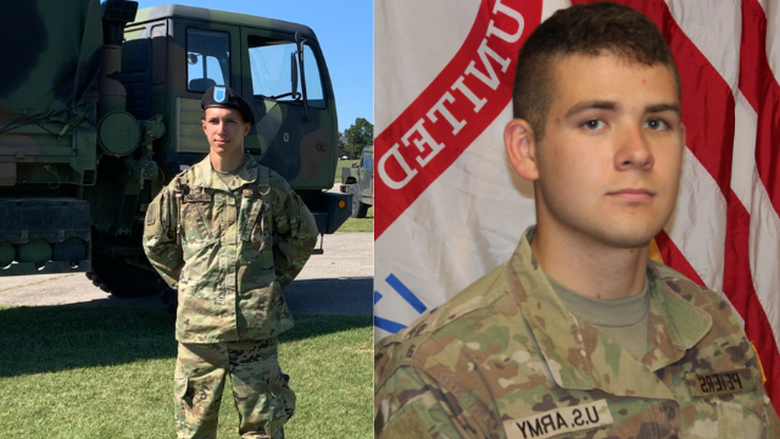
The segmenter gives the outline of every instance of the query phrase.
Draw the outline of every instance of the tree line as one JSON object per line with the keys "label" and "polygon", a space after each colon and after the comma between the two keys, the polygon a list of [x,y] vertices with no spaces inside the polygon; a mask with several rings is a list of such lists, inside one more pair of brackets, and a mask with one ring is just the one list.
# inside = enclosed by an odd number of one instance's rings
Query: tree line
{"label": "tree line", "polygon": [[[373,144],[374,132],[373,134],[374,126],[369,121],[364,118],[358,117],[351,126],[344,131],[343,136],[346,137],[346,143],[341,144],[349,155],[356,157],[360,155],[364,147]],[[342,133],[339,133],[339,138],[342,138]]]}

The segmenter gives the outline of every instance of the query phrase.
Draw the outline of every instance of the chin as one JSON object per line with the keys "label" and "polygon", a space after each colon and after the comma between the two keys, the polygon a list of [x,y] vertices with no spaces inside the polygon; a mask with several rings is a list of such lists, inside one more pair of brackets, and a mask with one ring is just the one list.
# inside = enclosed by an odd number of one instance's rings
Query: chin
{"label": "chin", "polygon": [[661,229],[627,229],[623,230],[619,228],[614,228],[605,230],[601,233],[601,241],[613,247],[626,249],[643,247],[648,245],[651,241]]}
{"label": "chin", "polygon": [[644,215],[634,215],[618,217],[613,217],[613,221],[605,221],[596,226],[604,241],[616,247],[623,248],[634,248],[646,246],[661,231],[671,215],[671,211],[656,211],[652,212],[648,212]]}

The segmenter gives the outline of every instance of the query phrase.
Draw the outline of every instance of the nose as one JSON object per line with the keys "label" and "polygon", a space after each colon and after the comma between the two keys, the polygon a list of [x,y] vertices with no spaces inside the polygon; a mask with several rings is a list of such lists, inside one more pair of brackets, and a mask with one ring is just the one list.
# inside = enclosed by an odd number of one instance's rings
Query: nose
{"label": "nose", "polygon": [[614,159],[617,170],[628,170],[632,169],[647,170],[651,169],[654,164],[654,158],[650,148],[648,139],[641,126],[637,127],[626,128],[620,136],[618,140],[618,147]]}

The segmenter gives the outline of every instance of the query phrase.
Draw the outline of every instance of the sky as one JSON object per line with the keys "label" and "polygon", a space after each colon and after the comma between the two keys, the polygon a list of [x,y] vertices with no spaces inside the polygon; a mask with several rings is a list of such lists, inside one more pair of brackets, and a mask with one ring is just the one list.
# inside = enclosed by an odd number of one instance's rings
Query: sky
{"label": "sky", "polygon": [[336,0],[332,1],[314,0],[225,0],[219,1],[209,0],[138,0],[139,9],[168,4],[177,4],[221,10],[278,19],[307,25],[312,28],[318,38],[324,54],[335,92],[339,131],[343,132],[353,124],[356,118],[362,117],[373,123],[373,0]]}

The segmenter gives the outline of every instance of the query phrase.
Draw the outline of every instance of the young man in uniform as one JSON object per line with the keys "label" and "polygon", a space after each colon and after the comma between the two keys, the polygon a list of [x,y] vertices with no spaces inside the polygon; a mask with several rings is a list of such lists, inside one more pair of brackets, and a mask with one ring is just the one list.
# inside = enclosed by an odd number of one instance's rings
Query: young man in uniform
{"label": "young man in uniform", "polygon": [[278,364],[276,336],[294,325],[281,289],[291,283],[311,254],[317,235],[317,228],[312,215],[282,177],[256,162],[244,150],[244,139],[254,122],[254,115],[245,101],[229,87],[217,86],[206,91],[200,103],[204,111],[202,126],[210,146],[208,157],[178,175],[156,197],[148,208],[143,245],[150,262],[171,287],[178,290],[176,329],[178,352],[174,381],[175,417],[178,438],[215,438],[218,413],[226,376],[230,373],[235,401],[240,420],[239,433],[245,438],[284,438],[283,426],[295,410],[295,396]]}
{"label": "young man in uniform", "polygon": [[405,330],[378,343],[376,359],[375,427],[379,438],[622,438],[780,438],[776,416],[764,390],[760,363],[731,308],[714,292],[700,288],[677,272],[648,258],[650,242],[671,216],[677,194],[686,135],[681,119],[680,80],[670,51],[653,22],[634,10],[611,3],[595,3],[559,11],[533,31],[519,54],[513,100],[515,118],[505,128],[504,139],[510,163],[521,177],[534,181],[537,224],[526,231],[510,260],[475,282],[444,305],[431,311]]}

